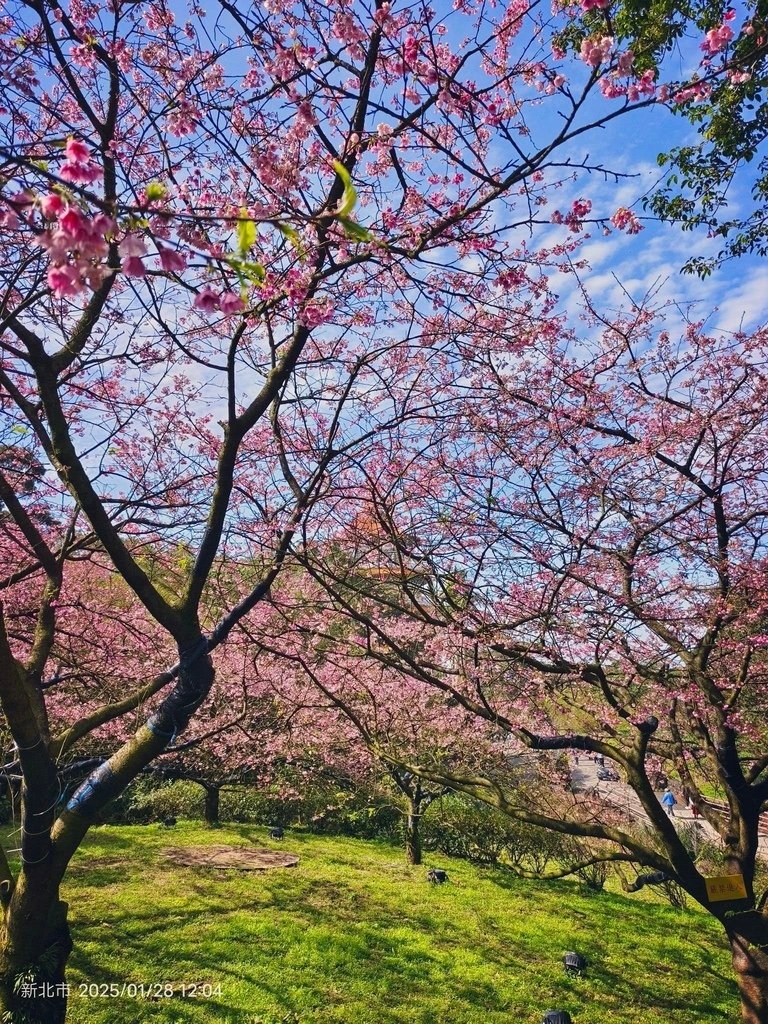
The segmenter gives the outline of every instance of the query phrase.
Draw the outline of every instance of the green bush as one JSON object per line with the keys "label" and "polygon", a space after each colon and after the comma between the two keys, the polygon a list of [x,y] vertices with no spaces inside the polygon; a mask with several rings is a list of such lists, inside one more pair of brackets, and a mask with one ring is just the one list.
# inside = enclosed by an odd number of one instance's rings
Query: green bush
{"label": "green bush", "polygon": [[272,794],[247,786],[239,786],[220,790],[220,817],[222,821],[253,824],[288,825],[281,810],[281,804]]}
{"label": "green bush", "polygon": [[422,838],[425,848],[437,850],[447,855],[459,857],[479,864],[496,865],[505,851],[513,830],[513,821],[485,805],[467,798],[452,795],[443,798],[429,810],[422,820]]}
{"label": "green bush", "polygon": [[375,795],[358,790],[345,791],[332,786],[310,786],[301,796],[286,797],[277,789],[267,791],[244,787],[221,790],[221,820],[258,824],[301,827],[318,834],[342,835],[360,838],[379,838],[395,836],[401,817],[397,809],[388,805]]}
{"label": "green bush", "polygon": [[13,817],[13,808],[9,800],[3,795],[0,799],[0,825],[5,825],[12,821]]}
{"label": "green bush", "polygon": [[424,847],[466,859],[474,863],[511,868],[543,873],[550,863],[567,858],[572,851],[572,840],[568,837],[511,818],[483,803],[461,795],[455,794],[444,798],[429,811],[422,824]]}
{"label": "green bush", "polygon": [[163,781],[147,778],[140,778],[130,785],[121,796],[106,809],[104,820],[114,823],[131,824],[139,824],[162,820],[168,817],[202,819],[203,813],[204,792],[201,786],[196,783],[188,781]]}
{"label": "green bush", "polygon": [[603,890],[609,875],[610,867],[608,863],[604,862],[598,862],[581,868],[576,875],[583,881],[587,888],[595,892],[599,892]]}

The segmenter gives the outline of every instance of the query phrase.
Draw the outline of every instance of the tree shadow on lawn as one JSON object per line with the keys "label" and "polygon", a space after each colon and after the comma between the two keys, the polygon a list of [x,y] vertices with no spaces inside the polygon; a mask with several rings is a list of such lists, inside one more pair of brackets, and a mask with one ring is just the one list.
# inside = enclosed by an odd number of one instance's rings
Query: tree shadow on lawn
{"label": "tree shadow on lawn", "polygon": [[[562,938],[567,939],[569,930],[574,940],[564,948],[575,948],[588,957],[587,976],[596,987],[652,1006],[678,1010],[685,1008],[707,1014],[707,1021],[736,1019],[732,1013],[718,1009],[712,1004],[715,1000],[738,1007],[738,989],[734,978],[714,967],[719,954],[724,964],[729,962],[725,937],[705,914],[694,909],[682,911],[667,905],[628,897],[607,891],[595,892],[573,881],[560,880],[538,881],[517,878],[502,871],[489,870],[484,876],[499,887],[519,897],[524,887],[530,887],[530,897],[533,903],[545,887],[558,903],[558,919],[566,926]],[[718,990],[710,1001],[691,1002],[689,990],[683,998],[678,992],[681,978],[687,976],[705,990],[713,990],[712,979],[716,979]],[[702,932],[712,937],[710,946],[701,941]]]}
{"label": "tree shadow on lawn", "polygon": [[[480,1008],[486,1013],[507,1014],[511,1006],[491,983],[451,976],[438,956],[426,950],[420,942],[389,934],[386,929],[403,923],[357,924],[354,931],[339,929],[337,917],[330,910],[302,907],[295,934],[274,924],[271,935],[258,928],[250,934],[238,926],[237,951],[230,936],[217,935],[216,923],[201,929],[197,911],[175,916],[175,928],[167,927],[167,918],[145,911],[140,916],[141,928],[132,928],[131,943],[123,941],[121,946],[136,965],[136,980],[152,983],[141,968],[140,959],[153,966],[173,948],[173,980],[220,983],[226,996],[228,979],[236,988],[251,987],[259,990],[261,1005],[268,996],[279,1016],[307,1010],[307,1004],[319,1008],[345,1002],[348,995],[353,1002],[378,997],[377,1018],[381,1023],[408,1020],[396,1012],[403,1005],[437,989],[456,1010],[455,1021],[461,1021],[460,1006]],[[81,948],[74,958],[78,972],[94,983],[119,983],[134,979],[89,957]],[[179,944],[179,929],[193,928],[198,936],[194,949]],[[224,1014],[241,1012],[230,1004],[206,1002],[207,1007],[223,1013],[210,1019],[227,1019]],[[95,930],[81,924],[79,939],[85,947],[96,939]],[[259,958],[255,964],[248,961],[249,946],[257,950]],[[248,910],[232,910],[230,917],[246,918]],[[300,1020],[313,1021],[312,1011]],[[259,905],[258,912],[263,913],[270,909]]]}
{"label": "tree shadow on lawn", "polygon": [[[477,927],[468,935],[466,918],[457,925],[451,919],[450,889],[418,889],[413,898],[429,899],[429,906],[403,908],[403,893],[397,905],[371,892],[362,893],[339,882],[276,872],[250,879],[241,873],[191,869],[171,872],[155,903],[106,908],[109,932],[138,969],[133,977],[90,959],[83,948],[105,940],[104,924],[77,922],[75,965],[90,982],[108,982],[168,980],[178,983],[230,981],[246,1001],[248,986],[256,989],[283,1014],[308,1012],[301,1021],[355,1019],[314,1015],[312,1008],[376,998],[380,1024],[408,1021],[399,1011],[407,1003],[439,996],[456,1007],[451,1020],[509,1020],[509,1014],[529,1011],[513,1003],[519,978],[527,989],[526,1002],[540,1006],[558,1003],[585,1011],[596,1002],[602,1015],[591,1020],[611,1020],[620,1006],[645,1006],[667,1011],[658,1021],[668,1021],[679,1011],[681,1024],[698,1012],[702,1021],[728,1020],[728,1016],[674,984],[679,966],[664,968],[642,940],[658,938],[658,925],[635,913],[629,925],[614,895],[580,896],[575,886],[556,885],[561,918],[551,917],[546,931],[523,927],[522,910],[511,916],[508,934],[484,904],[477,906]],[[575,945],[591,958],[588,979],[566,979],[559,960],[565,949]],[[627,926],[637,944],[631,969],[611,955],[612,940],[621,936],[621,958],[628,957]],[[535,894],[534,883],[518,887],[495,876],[484,878],[519,898]],[[235,1007],[217,1002],[215,1016],[201,1019],[226,1020]],[[173,901],[176,890],[195,905],[182,907]],[[474,977],[480,967],[499,983]],[[700,944],[696,945],[695,969],[702,971]],[[669,972],[669,985],[659,984],[659,974]],[[152,1020],[165,1019],[144,1003]],[[157,976],[161,966],[169,977]],[[420,1015],[419,1020],[443,1019]],[[582,913],[573,903],[588,907]]]}

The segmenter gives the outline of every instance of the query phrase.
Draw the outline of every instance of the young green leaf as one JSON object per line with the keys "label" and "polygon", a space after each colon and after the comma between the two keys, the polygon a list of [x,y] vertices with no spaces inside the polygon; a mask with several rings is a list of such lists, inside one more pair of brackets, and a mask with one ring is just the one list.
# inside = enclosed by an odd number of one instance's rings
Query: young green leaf
{"label": "young green leaf", "polygon": [[372,235],[370,231],[349,217],[341,216],[337,218],[342,227],[347,238],[359,242],[366,242],[372,240]]}
{"label": "young green leaf", "polygon": [[264,266],[258,262],[246,261],[239,261],[238,266],[243,276],[253,283],[260,286],[264,281],[266,277],[266,270]]}
{"label": "young green leaf", "polygon": [[241,219],[238,220],[237,229],[237,233],[238,251],[241,257],[245,257],[256,241],[257,235],[256,224],[248,217],[247,208],[241,208]]}
{"label": "young green leaf", "polygon": [[161,182],[155,181],[146,186],[145,192],[147,201],[159,201],[165,198],[168,194],[168,188]]}
{"label": "young green leaf", "polygon": [[352,212],[357,202],[357,193],[352,183],[351,177],[346,167],[341,162],[333,160],[333,165],[334,169],[341,180],[344,187],[342,198],[337,208],[337,215],[341,218],[348,217]]}
{"label": "young green leaf", "polygon": [[278,222],[277,226],[280,231],[294,246],[299,247],[301,241],[298,232],[291,226],[285,223]]}

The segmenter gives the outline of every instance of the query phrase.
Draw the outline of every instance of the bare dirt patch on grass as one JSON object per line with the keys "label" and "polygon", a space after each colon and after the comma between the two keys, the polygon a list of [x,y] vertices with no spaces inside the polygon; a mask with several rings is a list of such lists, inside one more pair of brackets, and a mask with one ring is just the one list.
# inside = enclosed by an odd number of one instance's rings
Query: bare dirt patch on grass
{"label": "bare dirt patch on grass", "polygon": [[299,861],[298,855],[281,851],[230,846],[206,846],[204,847],[169,847],[162,850],[163,856],[176,865],[192,867],[204,867],[218,869],[234,869],[250,871],[261,871],[279,868],[295,867]]}

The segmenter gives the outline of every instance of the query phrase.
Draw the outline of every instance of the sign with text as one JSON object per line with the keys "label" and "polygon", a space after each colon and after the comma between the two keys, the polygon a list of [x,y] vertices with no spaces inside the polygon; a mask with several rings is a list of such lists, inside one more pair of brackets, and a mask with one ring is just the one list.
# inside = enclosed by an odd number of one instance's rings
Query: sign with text
{"label": "sign with text", "polygon": [[705,880],[708,899],[712,902],[716,901],[746,899],[747,895],[743,875],[739,874],[707,878]]}

